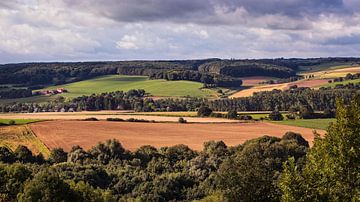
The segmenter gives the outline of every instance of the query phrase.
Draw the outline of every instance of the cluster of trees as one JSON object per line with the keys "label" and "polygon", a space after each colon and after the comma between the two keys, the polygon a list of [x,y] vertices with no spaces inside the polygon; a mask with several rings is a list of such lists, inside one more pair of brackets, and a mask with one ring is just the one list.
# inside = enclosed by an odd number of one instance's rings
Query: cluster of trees
{"label": "cluster of trees", "polygon": [[270,80],[264,81],[259,83],[262,84],[276,84],[287,83],[292,82],[303,79],[303,77],[301,76],[291,76],[293,77],[279,79],[273,80],[272,79]]}
{"label": "cluster of trees", "polygon": [[339,77],[332,80],[329,80],[329,83],[336,82],[340,82],[344,81],[351,80],[359,79],[360,77],[360,73],[353,74],[349,73],[344,77]]}
{"label": "cluster of trees", "polygon": [[101,143],[86,151],[79,146],[75,146],[68,152],[58,148],[52,150],[48,159],[44,160],[38,155],[34,156],[27,148],[17,149],[13,152],[4,147],[0,147],[0,201],[162,201],[191,201],[195,200],[204,201],[356,201],[360,199],[360,184],[359,180],[360,166],[360,96],[356,96],[348,107],[338,101],[337,121],[329,127],[327,135],[323,138],[317,135],[313,147],[309,148],[308,142],[298,134],[289,131],[281,138],[265,136],[247,141],[241,145],[229,147],[221,141],[217,142],[213,141],[206,142],[202,151],[195,151],[184,145],[179,145],[157,149],[151,146],[143,146],[133,152],[126,150],[117,140],[111,140]]}
{"label": "cluster of trees", "polygon": [[169,70],[171,71],[166,71],[155,73],[150,75],[150,79],[156,79],[177,80],[184,80],[195,81],[203,83],[205,87],[239,87],[243,84],[241,79],[223,75],[219,74],[214,74],[200,73],[199,71],[189,70]]}
{"label": "cluster of trees", "polygon": [[[133,152],[124,149],[118,141],[110,140],[100,143],[87,151],[76,145],[68,152],[58,148],[52,150],[49,159],[36,161],[30,151],[18,158],[17,151],[13,152],[4,147],[0,148],[0,196],[3,201],[35,201],[39,200],[46,201],[128,201],[136,200],[143,201],[187,201],[218,197],[232,199],[243,198],[244,202],[250,198],[278,200],[282,195],[276,185],[280,173],[283,169],[282,164],[290,157],[294,157],[299,164],[304,157],[309,147],[308,143],[298,134],[289,132],[281,138],[270,137],[266,136],[245,142],[245,144],[230,148],[221,141],[217,142],[212,141],[204,143],[204,149],[199,152],[195,151],[184,145],[179,145],[157,149],[151,146],[143,146]],[[239,178],[237,183],[234,178]]]}
{"label": "cluster of trees", "polygon": [[334,110],[336,103],[336,98],[342,98],[347,105],[350,101],[355,95],[359,94],[359,88],[345,88],[345,87],[341,89],[327,88],[322,88],[318,90],[307,88],[294,88],[287,90],[283,91],[279,90],[275,90],[267,92],[254,93],[254,95],[250,97],[231,99],[221,99],[208,102],[208,106],[215,111],[227,111],[231,109],[234,109],[238,111],[272,111],[276,109],[283,111],[287,111],[294,107],[299,108],[303,106],[309,106],[315,111]]}
{"label": "cluster of trees", "polygon": [[262,63],[257,61],[247,60],[223,60],[221,61],[216,61],[203,64],[199,66],[198,70],[202,73],[220,74],[235,77],[258,76],[269,76],[283,78],[287,78],[293,76],[297,73],[293,69],[286,67],[272,64]]}
{"label": "cluster of trees", "polygon": [[12,88],[8,87],[10,88],[1,88],[0,91],[0,99],[6,99],[21,98],[28,97],[32,96],[32,90],[31,90],[27,88]]}
{"label": "cluster of trees", "polygon": [[109,93],[104,93],[95,95],[78,97],[70,101],[61,100],[56,102],[51,102],[44,104],[20,103],[0,105],[0,112],[31,112],[54,111],[77,111],[88,110],[92,111],[101,110],[112,110],[116,109],[142,111],[148,112],[155,111],[196,111],[202,106],[206,106],[215,111],[228,111],[232,110],[241,111],[272,111],[276,109],[280,111],[288,111],[292,109],[310,108],[314,111],[331,111],[335,109],[336,102],[336,98],[342,98],[347,105],[353,97],[359,93],[360,85],[348,84],[341,87],[330,88],[329,87],[316,90],[308,88],[293,88],[283,91],[279,90],[275,90],[268,92],[259,92],[250,97],[227,99],[209,100],[201,98],[194,98],[174,99],[170,98],[154,100],[143,96],[147,93],[142,90],[132,90],[126,93],[121,91]]}
{"label": "cluster of trees", "polygon": [[92,78],[98,76],[112,74],[143,75],[147,76],[170,70],[193,70],[202,73],[214,73],[233,77],[254,76],[271,76],[284,78],[296,75],[294,71],[302,67],[317,65],[327,63],[359,63],[360,59],[356,58],[324,58],[302,59],[285,59],[281,58],[277,59],[243,60],[222,60],[214,58],[215,59],[195,60],[149,61],[128,61],[106,62],[84,62],[50,63],[32,63],[10,64],[0,65],[0,84],[21,84],[25,86],[29,86],[47,84],[60,84],[82,80]]}

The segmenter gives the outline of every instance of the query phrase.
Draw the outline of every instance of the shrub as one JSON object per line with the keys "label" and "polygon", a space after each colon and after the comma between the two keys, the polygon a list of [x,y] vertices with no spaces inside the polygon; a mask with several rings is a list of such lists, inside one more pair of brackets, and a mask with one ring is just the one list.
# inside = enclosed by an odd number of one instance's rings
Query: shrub
{"label": "shrub", "polygon": [[98,121],[98,119],[94,117],[89,117],[91,118],[85,118],[84,121]]}
{"label": "shrub", "polygon": [[119,118],[108,118],[105,120],[110,121],[123,122],[126,120]]}
{"label": "shrub", "polygon": [[211,113],[210,116],[213,117],[220,118],[224,118],[225,115],[221,113]]}
{"label": "shrub", "polygon": [[8,124],[9,125],[15,125],[17,123],[13,120],[10,120]]}
{"label": "shrub", "polygon": [[183,117],[180,117],[178,121],[180,123],[187,123],[187,119],[186,121]]}
{"label": "shrub", "polygon": [[229,112],[228,110],[227,117],[229,119],[236,119],[238,115],[237,111],[235,110],[230,110]]}
{"label": "shrub", "polygon": [[210,107],[205,106],[201,106],[198,110],[197,115],[203,117],[210,116],[212,112],[212,109],[208,108]]}
{"label": "shrub", "polygon": [[238,118],[241,120],[252,120],[252,116],[248,115],[242,115]]}
{"label": "shrub", "polygon": [[283,115],[278,111],[276,110],[274,111],[272,111],[269,115],[269,119],[273,121],[280,121],[284,119]]}

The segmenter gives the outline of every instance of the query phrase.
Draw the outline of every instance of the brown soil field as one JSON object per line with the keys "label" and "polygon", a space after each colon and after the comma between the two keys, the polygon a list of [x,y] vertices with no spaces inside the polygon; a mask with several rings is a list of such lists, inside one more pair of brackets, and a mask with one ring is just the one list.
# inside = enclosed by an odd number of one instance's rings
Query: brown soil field
{"label": "brown soil field", "polygon": [[[328,80],[334,78],[347,76],[345,75],[349,73],[355,74],[353,73],[360,73],[360,67],[349,67],[347,68],[346,68],[330,70],[314,72],[302,74],[300,75],[306,76],[304,77],[311,75],[315,76],[315,78],[302,80],[288,83],[280,84],[274,84],[255,86],[251,88],[242,90],[228,97],[230,98],[245,97],[252,96],[254,92],[270,91],[275,89],[284,90],[288,89],[289,87],[293,85],[297,85],[299,87],[305,87],[316,88],[328,83]],[[242,78],[244,79],[244,87],[246,82],[251,82],[251,78],[250,81],[246,81],[246,78]],[[252,77],[247,77],[250,78]],[[252,85],[247,85],[250,86]]]}
{"label": "brown soil field", "polygon": [[289,83],[288,87],[290,87],[292,85],[297,85],[299,87],[308,87],[312,88],[321,86],[325,84],[327,84],[329,79],[311,79],[309,80],[302,80],[290,83]]}
{"label": "brown soil field", "polygon": [[[184,144],[195,150],[202,150],[204,142],[212,140],[223,140],[227,145],[232,146],[243,143],[247,140],[267,135],[282,137],[285,132],[290,131],[301,133],[305,139],[312,143],[313,137],[312,129],[292,126],[280,125],[264,122],[233,123],[191,124],[167,123],[138,123],[116,122],[97,121],[93,122],[89,121],[47,121],[35,123],[29,125],[38,138],[49,148],[62,147],[68,152],[73,145],[79,145],[85,149],[89,149],[98,142],[114,138],[119,140],[126,149],[134,150],[144,145],[152,145],[156,147],[171,146],[178,144]],[[321,135],[326,131],[318,130]]]}
{"label": "brown soil field", "polygon": [[[36,113],[32,113],[0,114],[0,118],[7,119],[33,119],[56,120],[81,120],[87,118],[94,117],[100,120],[104,120],[107,118],[116,118],[127,119],[131,118],[149,120],[153,120],[159,122],[178,122],[179,116],[173,116],[145,115],[138,115],[129,113],[127,114],[119,112],[116,113],[116,111],[112,112],[102,111],[97,112],[52,112]],[[191,123],[221,123],[238,122],[240,121],[220,118],[214,118],[208,117],[204,118],[198,117],[185,117],[186,120]]]}
{"label": "brown soil field", "polygon": [[243,81],[243,86],[253,86],[257,85],[261,82],[273,79],[272,77],[260,76],[253,76],[251,77],[243,77],[239,78]]}
{"label": "brown soil field", "polygon": [[314,88],[328,83],[328,79],[310,79],[308,80],[301,80],[293,82],[280,84],[273,84],[257,86],[253,87],[248,89],[242,90],[230,96],[230,98],[245,97],[251,96],[256,92],[271,91],[275,89],[284,90],[286,90],[290,88],[290,86],[295,85],[297,85],[299,87],[307,87]]}

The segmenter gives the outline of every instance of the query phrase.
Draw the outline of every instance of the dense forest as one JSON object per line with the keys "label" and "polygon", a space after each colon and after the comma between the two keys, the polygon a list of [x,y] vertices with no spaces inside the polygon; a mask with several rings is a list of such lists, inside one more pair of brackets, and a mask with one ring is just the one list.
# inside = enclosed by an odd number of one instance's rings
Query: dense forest
{"label": "dense forest", "polygon": [[179,145],[157,149],[151,146],[144,146],[134,151],[128,151],[117,140],[111,140],[101,143],[86,151],[79,146],[74,146],[70,151],[66,152],[60,148],[53,149],[48,159],[44,159],[41,155],[33,155],[29,149],[21,145],[13,152],[5,147],[0,147],[0,201],[195,201],[340,201],[358,201],[360,197],[360,183],[359,179],[360,167],[360,96],[356,96],[347,106],[337,101],[337,121],[329,127],[326,137],[316,136],[313,147],[309,148],[309,143],[299,134],[288,132],[281,138],[265,136],[247,141],[241,145],[229,147],[221,141],[217,142],[212,141],[204,143],[203,151],[195,151],[184,145]]}
{"label": "dense forest", "polygon": [[177,80],[184,80],[195,81],[203,83],[206,87],[240,87],[242,84],[242,80],[239,78],[237,78],[220,74],[200,73],[199,71],[189,70],[170,70],[152,74],[150,75],[150,79],[156,79]]}
{"label": "dense forest", "polygon": [[153,75],[171,70],[190,70],[209,75],[216,74],[231,77],[258,76],[268,76],[286,78],[294,75],[297,70],[304,67],[329,63],[360,63],[360,58],[323,58],[301,59],[286,59],[280,58],[278,59],[240,60],[224,60],[216,59],[194,60],[146,61],[127,61],[105,62],[78,62],[56,63],[31,63],[9,64],[0,65],[0,84],[20,84],[24,86],[31,87],[35,86],[41,89],[41,85],[49,85],[60,84],[83,80],[99,76],[113,74],[138,75],[148,76]]}
{"label": "dense forest", "polygon": [[58,100],[44,104],[26,103],[22,103],[6,104],[0,105],[0,112],[25,112],[78,111],[89,110],[87,111],[110,110],[131,110],[148,112],[155,111],[196,111],[202,106],[207,106],[216,111],[228,111],[232,110],[241,111],[266,111],[281,110],[279,111],[299,110],[302,108],[307,108],[316,111],[334,110],[337,98],[342,98],[347,105],[355,95],[360,93],[360,84],[348,84],[346,85],[338,85],[333,88],[329,87],[316,90],[308,88],[298,88],[294,86],[290,89],[285,91],[277,90],[256,93],[250,97],[227,99],[209,100],[201,98],[194,98],[174,99],[170,98],[164,99],[154,99],[145,97],[146,93],[144,90],[132,90],[128,92],[124,92],[120,91],[108,93],[96,94],[75,98],[70,101],[62,100]]}

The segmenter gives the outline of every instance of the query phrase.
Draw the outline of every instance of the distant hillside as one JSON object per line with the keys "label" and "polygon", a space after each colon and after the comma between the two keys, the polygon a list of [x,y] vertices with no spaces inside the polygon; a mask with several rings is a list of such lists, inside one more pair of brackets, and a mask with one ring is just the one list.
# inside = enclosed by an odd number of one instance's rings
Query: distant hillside
{"label": "distant hillside", "polygon": [[277,65],[264,63],[256,61],[232,60],[223,60],[221,61],[216,61],[203,64],[199,66],[198,70],[202,73],[213,73],[230,76],[235,77],[258,76],[267,76],[283,78],[294,76],[297,73],[293,69],[283,66],[279,66]]}
{"label": "distant hillside", "polygon": [[69,62],[63,63],[59,62],[51,63],[31,63],[9,64],[0,65],[0,84],[18,84],[33,88],[41,88],[47,85],[56,85],[89,79],[99,76],[114,74],[136,75],[151,76],[149,75],[160,74],[171,70],[182,71],[194,71],[203,74],[213,75],[214,74],[230,77],[263,76],[268,76],[286,78],[294,75],[298,70],[311,69],[320,66],[331,66],[331,64],[347,64],[360,63],[360,58],[323,58],[301,59],[285,59],[281,58],[277,59],[238,60],[222,60],[214,58],[215,59],[195,60],[180,60],[158,61],[137,61],[93,62]]}

